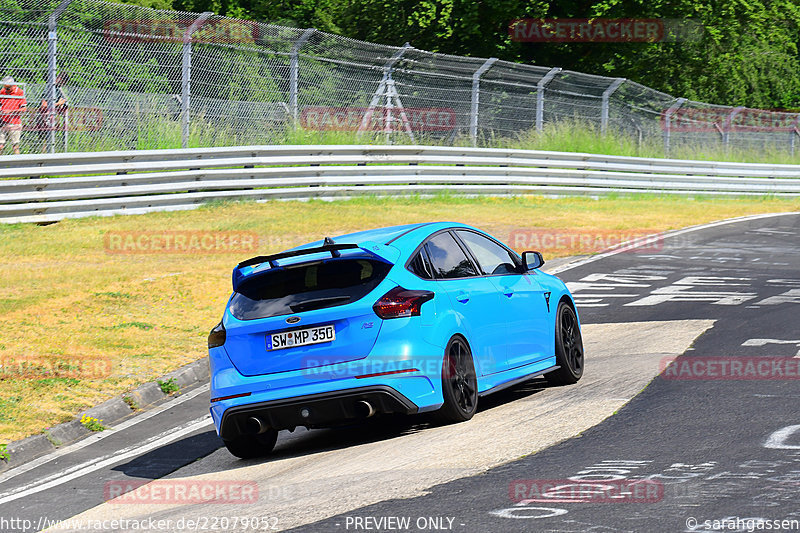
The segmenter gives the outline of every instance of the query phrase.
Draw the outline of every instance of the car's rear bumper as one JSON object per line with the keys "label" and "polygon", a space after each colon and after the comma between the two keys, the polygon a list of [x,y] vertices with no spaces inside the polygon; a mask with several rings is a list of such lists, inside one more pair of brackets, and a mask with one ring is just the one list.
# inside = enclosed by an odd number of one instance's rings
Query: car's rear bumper
{"label": "car's rear bumper", "polygon": [[358,402],[368,402],[375,414],[415,414],[419,408],[407,398],[391,387],[383,385],[369,386],[307,395],[242,405],[229,408],[223,413],[220,423],[220,437],[229,439],[248,432],[247,420],[252,417],[260,419],[264,425],[277,430],[290,429],[300,426],[313,427],[326,426],[367,417],[366,407]]}
{"label": "car's rear bumper", "polygon": [[[264,421],[269,426],[281,429],[297,426],[321,426],[354,419],[352,405],[368,390],[377,413],[417,413],[435,409],[442,405],[443,400],[440,388],[444,348],[426,342],[418,321],[409,317],[389,321],[382,327],[378,341],[368,355],[352,361],[331,364],[322,358],[314,364],[304,369],[250,376],[243,376],[232,363],[225,347],[216,347],[209,350],[211,373],[211,414],[219,434],[227,434],[228,417],[261,408],[272,422]],[[297,418],[300,410],[295,407],[309,400],[327,399],[314,408],[314,416]]]}

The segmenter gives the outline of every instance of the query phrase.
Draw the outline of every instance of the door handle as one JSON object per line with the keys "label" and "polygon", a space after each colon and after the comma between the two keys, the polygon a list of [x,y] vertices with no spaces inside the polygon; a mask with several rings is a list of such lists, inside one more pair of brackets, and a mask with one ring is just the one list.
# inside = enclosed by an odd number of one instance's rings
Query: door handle
{"label": "door handle", "polygon": [[458,292],[456,296],[456,300],[462,303],[466,303],[469,300],[470,296],[468,292],[462,290]]}
{"label": "door handle", "polygon": [[514,293],[514,292],[513,288],[505,286],[503,286],[502,289],[503,294],[508,297],[511,297]]}

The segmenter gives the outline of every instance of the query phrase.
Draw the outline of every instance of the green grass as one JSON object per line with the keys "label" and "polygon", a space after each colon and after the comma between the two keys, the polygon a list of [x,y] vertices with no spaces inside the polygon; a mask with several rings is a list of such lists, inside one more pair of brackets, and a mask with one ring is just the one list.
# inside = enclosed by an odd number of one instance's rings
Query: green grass
{"label": "green grass", "polygon": [[174,378],[170,378],[166,380],[157,380],[157,383],[164,394],[172,394],[179,391],[179,387]]}

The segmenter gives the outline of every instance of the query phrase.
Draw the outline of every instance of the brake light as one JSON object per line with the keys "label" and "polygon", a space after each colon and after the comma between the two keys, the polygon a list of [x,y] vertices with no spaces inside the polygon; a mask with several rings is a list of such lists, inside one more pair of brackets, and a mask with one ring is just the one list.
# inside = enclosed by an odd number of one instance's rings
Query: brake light
{"label": "brake light", "polygon": [[211,331],[208,337],[208,349],[212,348],[217,347],[224,345],[226,338],[226,331],[221,321]]}
{"label": "brake light", "polygon": [[420,308],[422,304],[434,298],[434,292],[425,290],[407,290],[399,286],[392,289],[382,296],[373,306],[374,311],[381,319],[386,319],[416,316],[420,316]]}

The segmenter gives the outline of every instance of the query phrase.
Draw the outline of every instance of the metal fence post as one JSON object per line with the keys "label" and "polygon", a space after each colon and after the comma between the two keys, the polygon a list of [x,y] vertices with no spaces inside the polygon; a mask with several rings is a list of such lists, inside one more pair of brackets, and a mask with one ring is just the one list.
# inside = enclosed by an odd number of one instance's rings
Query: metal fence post
{"label": "metal fence post", "polygon": [[293,120],[296,126],[298,118],[298,100],[299,66],[299,50],[317,29],[308,27],[304,32],[294,43],[291,51],[290,62],[290,88],[289,103]]}
{"label": "metal fence post", "polygon": [[558,67],[554,67],[545,76],[541,78],[537,85],[536,129],[537,131],[541,132],[543,128],[544,100],[544,90],[546,86],[562,69]]}
{"label": "metal fence post", "polygon": [[800,129],[798,129],[800,126],[800,114],[795,121],[792,129],[790,132],[790,155],[793,157],[795,154],[795,148],[796,136],[800,136]]}
{"label": "metal fence post", "polygon": [[733,119],[746,108],[743,106],[739,106],[732,109],[730,113],[726,119],[723,129],[722,138],[723,144],[728,151],[729,143],[729,136],[732,125]]}
{"label": "metal fence post", "polygon": [[671,116],[688,100],[685,98],[678,98],[674,104],[664,112],[664,122],[663,126],[664,130],[664,153],[665,157],[669,157],[671,138]]}
{"label": "metal fence post", "polygon": [[58,20],[73,0],[63,0],[48,18],[47,49],[48,70],[47,75],[47,81],[45,93],[47,101],[48,123],[47,152],[51,153],[55,153],[55,107],[56,85],[57,59],[56,55],[57,49],[57,30]]}
{"label": "metal fence post", "polygon": [[601,133],[605,134],[607,130],[609,118],[609,104],[610,96],[627,80],[624,78],[616,78],[602,94],[601,105]]}
{"label": "metal fence post", "polygon": [[214,13],[210,12],[204,12],[186,29],[183,35],[182,65],[181,70],[181,144],[183,149],[188,147],[190,115],[191,73],[192,35]]}
{"label": "metal fence post", "polygon": [[470,114],[470,136],[473,146],[476,146],[477,142],[477,135],[479,107],[479,96],[480,78],[497,60],[497,58],[489,58],[476,70],[472,77],[471,109]]}

